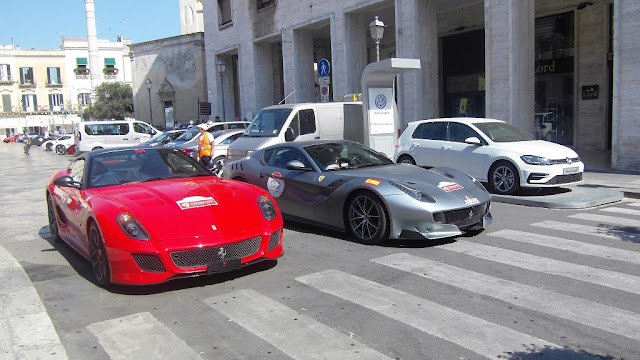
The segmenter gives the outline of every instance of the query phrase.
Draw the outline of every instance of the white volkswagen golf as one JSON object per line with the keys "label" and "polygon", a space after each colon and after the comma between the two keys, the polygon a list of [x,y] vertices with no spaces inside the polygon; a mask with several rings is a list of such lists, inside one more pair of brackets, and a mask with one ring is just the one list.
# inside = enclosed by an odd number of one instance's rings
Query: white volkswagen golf
{"label": "white volkswagen golf", "polygon": [[444,118],[410,122],[398,140],[394,157],[396,162],[416,164],[423,167],[445,166],[463,171],[483,182],[487,183],[498,194],[512,194],[524,187],[555,187],[565,184],[573,184],[582,181],[584,166],[576,152],[566,146],[536,139],[521,129],[501,120],[478,118]]}

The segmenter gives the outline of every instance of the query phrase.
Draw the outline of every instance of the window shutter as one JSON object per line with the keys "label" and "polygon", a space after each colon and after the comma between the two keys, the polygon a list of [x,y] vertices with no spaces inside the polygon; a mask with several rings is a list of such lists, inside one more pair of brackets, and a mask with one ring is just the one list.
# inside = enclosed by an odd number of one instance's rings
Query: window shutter
{"label": "window shutter", "polygon": [[3,112],[10,112],[12,111],[11,106],[11,95],[9,94],[3,94],[2,98],[3,108]]}

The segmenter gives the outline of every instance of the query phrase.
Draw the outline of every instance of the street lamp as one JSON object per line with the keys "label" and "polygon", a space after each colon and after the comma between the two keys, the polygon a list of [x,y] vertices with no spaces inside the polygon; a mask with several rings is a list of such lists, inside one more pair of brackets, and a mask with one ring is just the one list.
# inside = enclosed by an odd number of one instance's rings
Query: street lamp
{"label": "street lamp", "polygon": [[224,72],[226,68],[226,64],[222,58],[218,58],[216,62],[216,67],[218,72],[219,72],[221,80],[221,87],[222,109],[222,121],[225,121],[226,118],[225,113],[224,89],[224,82],[223,78]]}
{"label": "street lamp", "polygon": [[369,28],[372,37],[376,45],[376,61],[380,61],[380,43],[383,36],[384,28],[386,27],[384,23],[378,19],[378,16],[375,16],[375,19],[370,23]]}
{"label": "street lamp", "polygon": [[110,94],[109,90],[104,90],[104,95],[106,100],[107,106],[107,116],[109,120],[111,120],[110,107],[110,101],[109,103]]}
{"label": "street lamp", "polygon": [[152,109],[151,98],[151,94],[152,82],[150,78],[147,78],[145,82],[146,86],[148,90],[149,102],[150,119],[150,123],[153,127]]}

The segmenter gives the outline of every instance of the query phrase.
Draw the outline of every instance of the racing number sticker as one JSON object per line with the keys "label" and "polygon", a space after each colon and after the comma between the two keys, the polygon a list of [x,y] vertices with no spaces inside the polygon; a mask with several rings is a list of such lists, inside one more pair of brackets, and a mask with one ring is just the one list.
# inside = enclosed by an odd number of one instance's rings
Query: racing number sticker
{"label": "racing number sticker", "polygon": [[464,188],[460,185],[454,182],[441,182],[438,184],[438,188],[439,188],[446,192],[450,192],[456,190],[462,189]]}
{"label": "racing number sticker", "polygon": [[281,196],[284,190],[285,184],[281,174],[278,172],[273,172],[267,181],[267,188],[269,192],[273,197],[277,198]]}

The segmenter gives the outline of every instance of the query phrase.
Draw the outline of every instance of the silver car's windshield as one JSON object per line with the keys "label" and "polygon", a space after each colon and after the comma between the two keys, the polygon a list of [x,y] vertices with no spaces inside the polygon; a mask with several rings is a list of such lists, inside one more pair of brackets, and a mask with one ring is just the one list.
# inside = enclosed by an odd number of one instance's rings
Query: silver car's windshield
{"label": "silver car's windshield", "polygon": [[316,145],[309,145],[304,148],[311,158],[322,171],[326,171],[344,169],[352,169],[373,166],[377,166],[393,164],[392,161],[383,155],[358,143],[344,142],[337,142],[335,143],[324,143]]}
{"label": "silver car's windshield", "polygon": [[486,136],[494,142],[506,142],[529,141],[535,140],[535,138],[521,129],[508,123],[498,122],[481,122],[472,124],[483,132]]}
{"label": "silver car's windshield", "polygon": [[199,128],[198,126],[194,126],[190,128],[176,139],[176,140],[183,141],[188,141],[195,137],[199,132]]}
{"label": "silver car's windshield", "polygon": [[256,137],[274,137],[279,134],[284,124],[292,109],[272,109],[270,110],[263,110],[259,112],[248,127],[243,134],[243,136]]}

